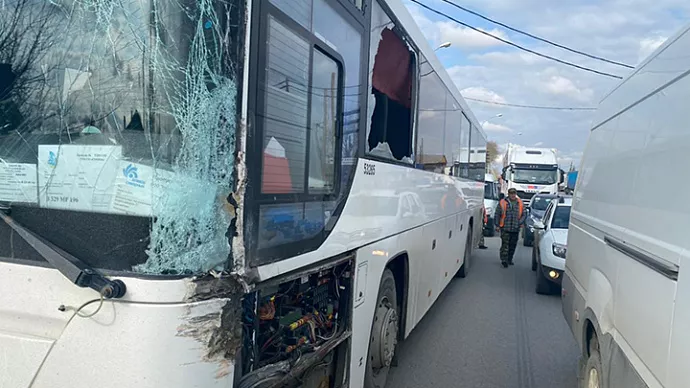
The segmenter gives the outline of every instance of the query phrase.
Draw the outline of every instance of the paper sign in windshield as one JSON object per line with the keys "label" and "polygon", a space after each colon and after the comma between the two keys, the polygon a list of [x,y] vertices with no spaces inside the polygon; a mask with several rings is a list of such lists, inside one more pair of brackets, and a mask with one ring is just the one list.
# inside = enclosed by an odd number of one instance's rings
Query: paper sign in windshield
{"label": "paper sign in windshield", "polygon": [[38,203],[37,181],[36,164],[14,163],[5,163],[0,161],[0,201],[14,203]]}
{"label": "paper sign in windshield", "polygon": [[155,169],[151,166],[125,161],[120,162],[116,180],[115,193],[113,197],[112,212],[131,215],[146,216],[153,216],[152,206],[158,202],[169,186],[175,175],[173,172],[162,169]]}
{"label": "paper sign in windshield", "polygon": [[113,197],[115,181],[122,152],[121,146],[68,145],[38,145],[38,168],[39,202],[41,207],[59,209],[98,212],[109,212]]}

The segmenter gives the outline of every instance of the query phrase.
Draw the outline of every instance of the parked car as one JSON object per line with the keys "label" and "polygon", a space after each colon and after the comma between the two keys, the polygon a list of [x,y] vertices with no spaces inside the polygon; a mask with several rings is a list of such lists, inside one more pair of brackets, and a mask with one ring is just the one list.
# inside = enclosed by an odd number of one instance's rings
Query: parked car
{"label": "parked car", "polygon": [[[690,357],[690,230],[687,221],[690,210],[684,200],[690,190],[690,182],[687,178],[687,151],[690,147],[690,124],[688,120],[688,99],[690,87],[690,29],[689,24],[679,33],[668,38],[652,55],[637,66],[632,73],[603,98],[593,118],[593,124],[579,170],[568,239],[566,266],[562,286],[563,314],[581,350],[580,374],[583,378],[582,386],[607,388],[624,387],[690,388],[688,361]],[[678,196],[663,200],[659,198],[659,188],[671,183]]]}
{"label": "parked car", "polygon": [[568,231],[572,202],[572,197],[560,197],[551,200],[547,208],[543,220],[534,221],[535,241],[532,253],[532,270],[536,272],[536,293],[541,294],[549,294],[559,291],[566,259]]}
{"label": "parked car", "polygon": [[532,246],[534,239],[534,230],[533,225],[535,221],[542,220],[548,206],[553,199],[557,197],[557,194],[539,194],[535,195],[527,208],[528,213],[523,230],[523,246]]}

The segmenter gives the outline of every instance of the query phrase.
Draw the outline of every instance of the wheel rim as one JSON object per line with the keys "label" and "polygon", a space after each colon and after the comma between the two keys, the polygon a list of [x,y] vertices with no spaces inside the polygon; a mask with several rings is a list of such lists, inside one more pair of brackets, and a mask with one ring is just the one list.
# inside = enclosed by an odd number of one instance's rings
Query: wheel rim
{"label": "wheel rim", "polygon": [[599,388],[599,384],[598,371],[596,368],[591,368],[588,374],[588,381],[587,388]]}
{"label": "wheel rim", "polygon": [[387,297],[383,297],[377,307],[374,319],[374,326],[372,334],[372,353],[371,357],[373,372],[377,372],[382,369],[390,367],[397,343],[398,331],[398,318],[396,309],[391,304]]}

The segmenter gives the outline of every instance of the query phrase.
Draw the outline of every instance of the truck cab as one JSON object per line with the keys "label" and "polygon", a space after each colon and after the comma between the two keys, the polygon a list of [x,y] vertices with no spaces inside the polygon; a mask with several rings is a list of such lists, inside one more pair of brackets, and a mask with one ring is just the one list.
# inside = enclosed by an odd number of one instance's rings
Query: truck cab
{"label": "truck cab", "polygon": [[505,193],[512,188],[516,188],[518,196],[523,200],[527,206],[533,196],[538,193],[545,194],[556,194],[559,190],[559,184],[563,182],[563,175],[558,165],[557,156],[557,151],[553,149],[525,147],[517,145],[509,144],[504,159],[504,165],[502,173],[503,186],[501,190]]}

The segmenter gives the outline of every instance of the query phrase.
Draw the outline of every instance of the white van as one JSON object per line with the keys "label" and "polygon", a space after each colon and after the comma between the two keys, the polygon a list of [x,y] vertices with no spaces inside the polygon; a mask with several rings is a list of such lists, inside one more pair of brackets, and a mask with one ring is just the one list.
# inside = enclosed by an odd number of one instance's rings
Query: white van
{"label": "white van", "polygon": [[499,201],[500,184],[494,175],[490,173],[485,173],[484,200],[484,204],[487,214],[487,223],[484,228],[484,235],[491,237],[495,235],[495,226],[494,213]]}
{"label": "white van", "polygon": [[[582,351],[581,376],[585,387],[625,388],[640,387],[690,388],[690,276],[690,204],[687,196],[690,192],[687,155],[690,148],[690,25],[664,44],[602,100],[593,124],[577,181],[569,231],[565,276],[562,283],[563,313]],[[667,199],[670,186],[677,195]]]}

